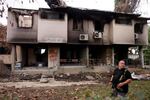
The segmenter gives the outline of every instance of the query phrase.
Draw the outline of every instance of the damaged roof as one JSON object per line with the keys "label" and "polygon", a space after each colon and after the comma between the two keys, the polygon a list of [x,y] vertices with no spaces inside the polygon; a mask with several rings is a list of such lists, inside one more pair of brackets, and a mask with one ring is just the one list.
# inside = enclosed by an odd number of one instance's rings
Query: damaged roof
{"label": "damaged roof", "polygon": [[83,9],[79,8],[75,8],[67,6],[68,7],[60,7],[52,8],[52,10],[64,11],[70,13],[81,13],[94,14],[111,14],[117,16],[119,15],[120,17],[121,15],[126,16],[135,17],[140,16],[140,14],[136,14],[126,13],[121,13],[109,11],[106,11],[94,9],[85,9],[87,8]]}
{"label": "damaged roof", "polygon": [[139,14],[132,14],[122,13],[107,11],[98,10],[94,9],[85,9],[75,8],[67,6],[68,7],[59,7],[48,9],[44,8],[40,8],[40,10],[50,10],[54,11],[63,12],[67,13],[69,16],[69,17],[76,18],[88,19],[97,20],[103,21],[104,23],[108,23],[112,20],[118,17],[124,17],[129,19],[133,19],[138,17],[141,15]]}
{"label": "damaged roof", "polygon": [[20,14],[31,14],[38,13],[38,10],[29,9],[25,9],[13,8],[8,8],[8,12],[9,11]]}
{"label": "damaged roof", "polygon": [[[62,7],[49,8],[39,8],[39,12],[40,11],[46,10],[61,12],[67,13],[69,16],[69,17],[89,19],[98,20],[103,20],[108,22],[118,17],[124,17],[132,19],[137,19],[150,20],[150,18],[148,18],[140,17],[140,14],[123,13],[114,12],[110,11],[105,11],[93,9],[87,9],[75,8],[67,6],[65,7],[60,6]],[[37,13],[38,11],[38,10],[24,9],[13,8],[9,8],[9,11],[21,13],[28,14]]]}

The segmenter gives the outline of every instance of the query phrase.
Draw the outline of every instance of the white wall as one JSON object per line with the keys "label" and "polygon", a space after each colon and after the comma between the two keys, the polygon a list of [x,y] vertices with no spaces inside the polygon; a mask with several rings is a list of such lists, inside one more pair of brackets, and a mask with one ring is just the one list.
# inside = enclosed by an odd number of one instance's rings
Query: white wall
{"label": "white wall", "polygon": [[116,21],[113,21],[113,44],[134,44],[135,40],[134,42],[134,26],[132,23],[132,25],[118,24],[114,22]]}
{"label": "white wall", "polygon": [[41,43],[67,43],[67,15],[65,14],[64,20],[44,19],[40,19],[42,18],[38,17],[38,42]]}

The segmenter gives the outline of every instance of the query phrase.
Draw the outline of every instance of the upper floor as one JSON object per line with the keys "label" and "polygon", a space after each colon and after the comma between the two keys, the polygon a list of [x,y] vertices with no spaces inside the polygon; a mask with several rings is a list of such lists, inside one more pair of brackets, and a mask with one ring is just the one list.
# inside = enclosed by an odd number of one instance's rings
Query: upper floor
{"label": "upper floor", "polygon": [[49,9],[45,9],[41,8],[38,10],[17,9],[13,8],[9,8],[8,12],[7,41],[10,43],[66,43],[73,44],[102,45],[121,44],[138,45],[147,45],[148,43],[148,27],[147,22],[148,18],[143,18],[138,14],[129,14],[112,12],[95,10],[80,9],[76,8],[66,7],[65,8],[59,7],[60,8]]}

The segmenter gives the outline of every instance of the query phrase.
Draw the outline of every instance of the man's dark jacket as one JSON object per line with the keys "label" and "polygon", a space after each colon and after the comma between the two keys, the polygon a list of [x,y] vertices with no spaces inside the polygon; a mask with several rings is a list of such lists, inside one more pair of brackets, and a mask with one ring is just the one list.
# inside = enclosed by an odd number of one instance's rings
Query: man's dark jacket
{"label": "man's dark jacket", "polygon": [[[117,86],[119,83],[126,81],[127,79],[132,79],[131,74],[127,69],[123,68],[123,69],[119,69],[119,68],[117,68],[114,70],[114,73],[113,73],[113,79],[112,79],[112,88],[115,88],[118,92],[127,93],[128,92],[128,84],[123,85],[120,89],[117,88]],[[120,78],[122,79],[120,80]],[[121,78],[122,77],[122,78]]]}

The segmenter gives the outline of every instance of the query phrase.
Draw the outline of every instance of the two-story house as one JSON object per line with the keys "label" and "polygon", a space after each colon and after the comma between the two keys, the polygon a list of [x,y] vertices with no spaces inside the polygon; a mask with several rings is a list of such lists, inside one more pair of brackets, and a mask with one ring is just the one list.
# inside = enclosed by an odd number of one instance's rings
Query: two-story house
{"label": "two-story house", "polygon": [[[26,67],[43,67],[48,68],[52,67],[57,66],[58,69],[62,67],[69,66],[73,68],[79,67],[89,67],[98,66],[96,67],[115,65],[118,60],[125,59],[130,65],[129,60],[131,58],[140,59],[138,65],[143,66],[143,55],[142,50],[143,46],[148,45],[148,29],[147,22],[148,18],[143,18],[138,14],[133,14],[119,13],[106,11],[83,9],[68,7],[56,7],[58,8],[49,9],[41,8],[38,10],[31,10],[23,9],[9,8],[8,12],[7,41],[12,44],[12,71],[17,67],[25,68]],[[131,54],[134,50],[133,55]],[[133,56],[136,54],[137,56]]]}

